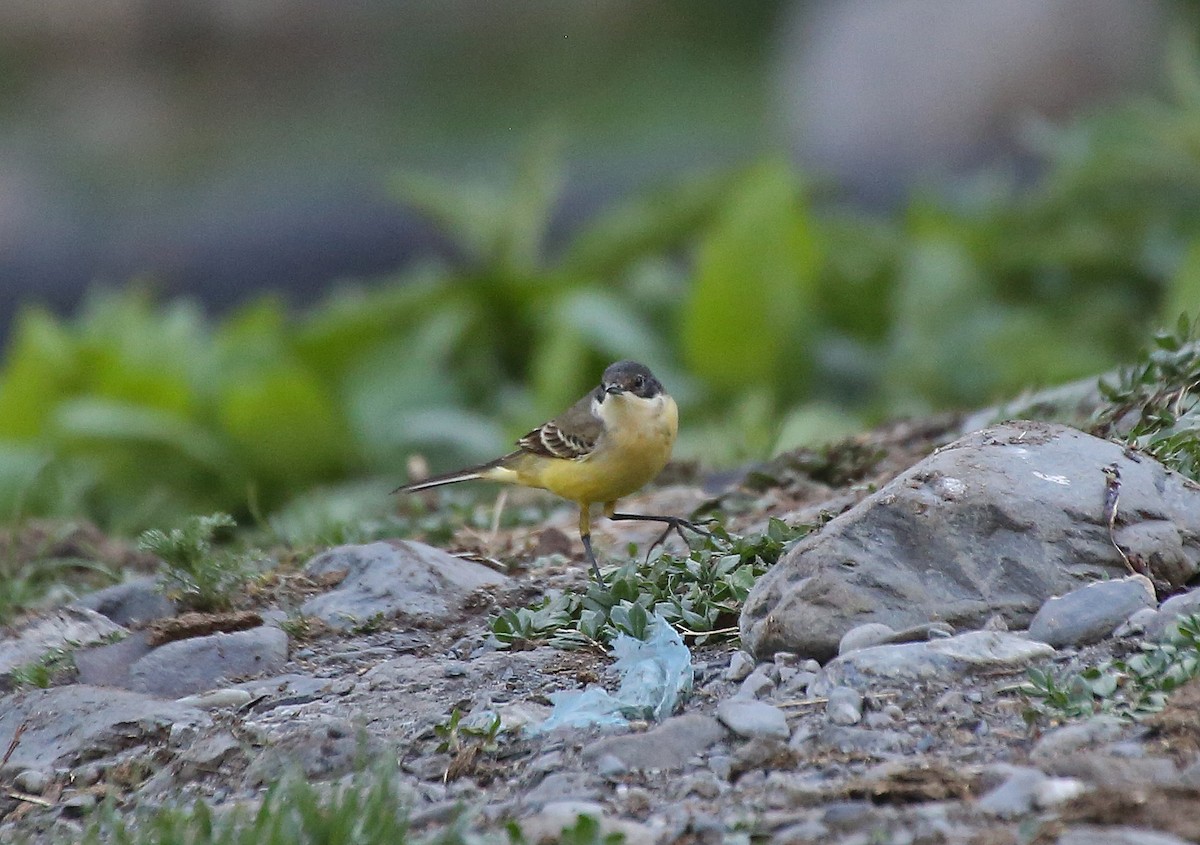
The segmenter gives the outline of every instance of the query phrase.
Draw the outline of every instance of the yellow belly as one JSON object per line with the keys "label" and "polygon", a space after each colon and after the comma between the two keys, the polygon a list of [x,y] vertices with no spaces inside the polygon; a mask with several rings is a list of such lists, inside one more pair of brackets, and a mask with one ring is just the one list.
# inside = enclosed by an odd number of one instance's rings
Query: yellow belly
{"label": "yellow belly", "polygon": [[545,489],[582,505],[612,502],[636,491],[657,476],[669,460],[678,425],[677,408],[671,397],[661,396],[654,400],[614,397],[606,401],[606,434],[593,453],[582,459],[568,460],[525,454],[505,469],[513,474],[509,478],[490,476],[497,480],[504,480]]}

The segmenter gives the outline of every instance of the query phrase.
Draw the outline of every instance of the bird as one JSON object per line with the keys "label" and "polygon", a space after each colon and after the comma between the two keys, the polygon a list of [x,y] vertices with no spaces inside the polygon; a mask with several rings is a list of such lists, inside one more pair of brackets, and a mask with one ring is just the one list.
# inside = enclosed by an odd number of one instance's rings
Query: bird
{"label": "bird", "polygon": [[671,531],[686,527],[704,533],[701,529],[682,517],[619,513],[615,511],[618,500],[633,493],[655,478],[669,461],[678,430],[678,406],[647,366],[627,359],[606,367],[599,384],[562,413],[519,438],[516,450],[485,463],[434,476],[397,487],[394,493],[411,493],[465,481],[484,480],[544,489],[579,505],[579,534],[597,582],[604,583],[591,542],[591,509],[600,504],[608,519],[652,521],[668,523],[658,543]]}

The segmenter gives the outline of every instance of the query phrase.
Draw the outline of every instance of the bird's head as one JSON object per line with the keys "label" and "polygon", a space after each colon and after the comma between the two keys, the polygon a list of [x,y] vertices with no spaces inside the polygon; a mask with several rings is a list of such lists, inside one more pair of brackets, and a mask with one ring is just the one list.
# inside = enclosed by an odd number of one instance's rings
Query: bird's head
{"label": "bird's head", "polygon": [[627,393],[645,399],[651,399],[663,393],[663,386],[645,365],[632,361],[620,361],[609,366],[604,372],[597,398],[602,402],[607,395],[618,395]]}

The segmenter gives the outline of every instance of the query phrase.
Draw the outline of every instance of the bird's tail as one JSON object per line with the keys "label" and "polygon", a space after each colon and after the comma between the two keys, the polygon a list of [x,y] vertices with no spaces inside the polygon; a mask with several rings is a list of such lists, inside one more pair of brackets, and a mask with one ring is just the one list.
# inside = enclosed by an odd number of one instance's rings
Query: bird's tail
{"label": "bird's tail", "polygon": [[416,492],[459,482],[479,479],[500,480],[507,479],[495,477],[494,470],[501,466],[503,461],[510,456],[483,464],[429,477],[422,480],[403,485],[393,490],[393,494]]}

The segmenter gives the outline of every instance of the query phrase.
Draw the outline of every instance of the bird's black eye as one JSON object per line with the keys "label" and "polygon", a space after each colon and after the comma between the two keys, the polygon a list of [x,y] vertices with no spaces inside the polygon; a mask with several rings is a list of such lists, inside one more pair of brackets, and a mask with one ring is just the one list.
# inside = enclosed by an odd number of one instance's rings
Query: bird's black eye
{"label": "bird's black eye", "polygon": [[645,388],[646,382],[644,376],[640,375],[637,375],[634,380],[634,386],[635,390],[641,390]]}

